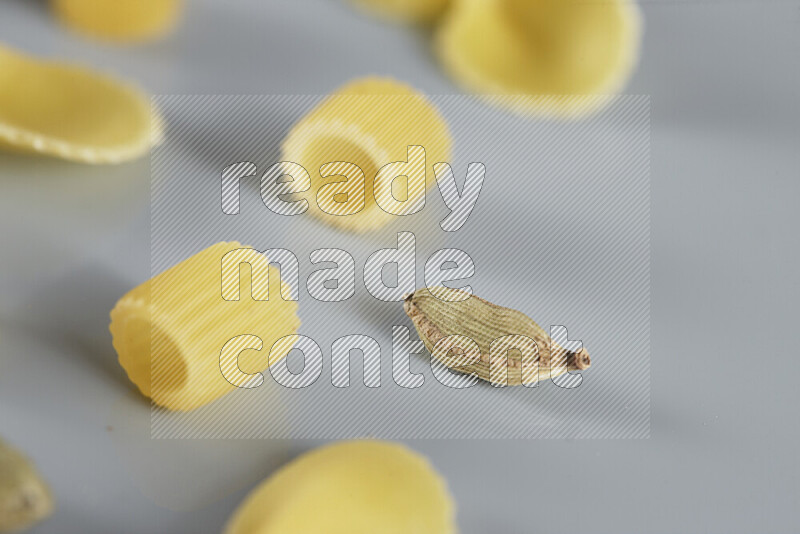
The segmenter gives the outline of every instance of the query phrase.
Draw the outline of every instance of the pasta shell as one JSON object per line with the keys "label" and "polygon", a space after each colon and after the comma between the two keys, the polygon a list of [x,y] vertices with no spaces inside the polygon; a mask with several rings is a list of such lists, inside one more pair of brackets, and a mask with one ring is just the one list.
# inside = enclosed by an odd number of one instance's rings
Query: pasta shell
{"label": "pasta shell", "polygon": [[18,151],[39,153],[85,163],[118,163],[144,155],[160,135],[160,120],[152,114],[149,99],[139,90],[109,77],[82,67],[44,60],[26,55],[0,45],[0,148]]}
{"label": "pasta shell", "polygon": [[[228,252],[246,247],[234,242],[210,246],[127,293],[111,312],[110,330],[120,363],[139,390],[156,404],[170,410],[189,411],[207,404],[245,384],[230,382],[222,372],[222,351],[228,342],[241,336],[257,336],[263,343],[262,349],[243,351],[240,358],[231,362],[249,376],[266,369],[270,350],[276,341],[296,333],[300,323],[296,314],[297,302],[284,300],[281,296],[289,291],[285,284],[278,285],[279,273],[263,255],[255,253],[249,259],[250,269],[241,269],[241,280],[234,280],[245,290],[239,301],[224,300],[221,295],[221,261]],[[258,291],[251,283],[255,272],[268,275],[271,289],[269,300],[254,300],[246,290]],[[275,352],[283,358],[291,347],[287,346],[285,352]]]}
{"label": "pasta shell", "polygon": [[176,25],[182,10],[183,0],[51,0],[53,11],[64,24],[77,31],[98,38],[120,42],[149,40],[160,37],[168,32]]}
{"label": "pasta shell", "polygon": [[434,163],[450,161],[451,137],[445,120],[426,97],[405,84],[390,79],[373,77],[353,81],[329,96],[293,127],[282,146],[282,161],[296,163],[307,169],[311,177],[312,191],[319,192],[321,186],[342,180],[342,178],[322,178],[320,168],[328,162],[347,162],[357,165],[364,173],[363,183],[346,180],[341,185],[341,193],[347,193],[347,200],[364,193],[363,203],[358,212],[346,215],[337,211],[337,206],[319,206],[312,198],[309,203],[309,212],[327,223],[344,230],[362,232],[382,227],[398,217],[383,210],[376,202],[375,197],[386,199],[392,192],[385,190],[373,191],[375,176],[382,167],[391,163],[408,161],[410,145],[425,147],[425,185],[417,189],[409,188],[407,200],[412,204],[424,196],[425,188],[434,183],[431,170]]}
{"label": "pasta shell", "polygon": [[593,2],[575,2],[563,0],[460,0],[449,12],[437,33],[436,40],[437,53],[447,69],[457,81],[476,93],[506,97],[492,100],[521,112],[550,117],[579,117],[597,110],[625,85],[637,61],[641,29],[640,13],[633,0],[612,0]]}
{"label": "pasta shell", "polygon": [[314,533],[337,534],[451,534],[455,533],[454,504],[443,480],[427,460],[402,445],[384,442],[366,441],[339,442],[308,453],[286,466],[255,489],[235,513],[223,531],[227,534],[305,534]]}
{"label": "pasta shell", "polygon": [[443,13],[449,5],[452,0],[353,0],[355,4],[362,8],[385,18],[415,23],[428,23],[433,21]]}

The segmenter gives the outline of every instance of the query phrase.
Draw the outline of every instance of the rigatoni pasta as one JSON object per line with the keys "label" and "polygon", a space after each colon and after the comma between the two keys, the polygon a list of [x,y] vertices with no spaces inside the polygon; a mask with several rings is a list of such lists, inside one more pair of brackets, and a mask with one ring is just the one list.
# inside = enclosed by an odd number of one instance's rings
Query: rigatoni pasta
{"label": "rigatoni pasta", "polygon": [[[382,227],[396,216],[413,212],[424,199],[425,189],[434,182],[431,167],[436,163],[450,160],[451,138],[445,119],[426,97],[405,84],[386,78],[371,77],[352,81],[329,96],[293,127],[282,146],[282,157],[289,175],[297,163],[308,172],[316,199],[309,202],[309,211],[327,223],[342,229],[361,232]],[[392,190],[391,177],[408,173],[406,190],[399,194]],[[378,179],[379,173],[384,177],[389,180]]]}
{"label": "rigatoni pasta", "polygon": [[[119,360],[132,382],[157,405],[171,410],[188,411],[209,403],[239,387],[248,387],[241,377],[254,377],[266,368],[270,351],[276,342],[296,333],[299,324],[296,301],[283,300],[281,294],[291,293],[279,279],[279,270],[271,266],[266,257],[235,242],[223,242],[210,247],[176,265],[126,294],[112,310],[110,329]],[[223,279],[223,258],[240,253],[242,262],[229,265],[228,276]],[[243,290],[237,299],[226,300],[222,294],[238,281]],[[276,345],[273,363],[286,355],[292,347],[283,340]],[[256,300],[267,296],[263,289],[269,283],[269,300]]]}

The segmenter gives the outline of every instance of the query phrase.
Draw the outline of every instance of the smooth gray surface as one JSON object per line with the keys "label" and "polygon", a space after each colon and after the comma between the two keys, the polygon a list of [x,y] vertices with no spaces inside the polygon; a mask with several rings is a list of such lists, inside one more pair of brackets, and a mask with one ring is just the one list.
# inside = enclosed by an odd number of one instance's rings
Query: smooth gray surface
{"label": "smooth gray surface", "polygon": [[[647,2],[644,58],[627,92],[652,96],[652,438],[639,441],[415,441],[410,445],[430,456],[449,481],[459,505],[462,532],[795,532],[800,528],[797,405],[795,341],[798,296],[797,210],[800,128],[800,68],[800,5],[796,2]],[[55,489],[59,512],[34,533],[150,533],[217,532],[246,490],[288,458],[316,444],[312,442],[238,441],[149,441],[149,406],[134,393],[115,360],[107,329],[107,313],[120,295],[149,275],[149,166],[146,160],[119,167],[88,167],[0,154],[0,362],[0,432],[32,455]],[[0,5],[0,40],[35,52],[80,60],[139,81],[153,93],[325,93],[356,74],[389,73],[429,92],[451,93],[455,90],[432,59],[423,36],[411,29],[385,25],[328,0],[193,2],[181,31],[163,43],[133,48],[100,47],[57,28],[38,2],[7,0]]]}

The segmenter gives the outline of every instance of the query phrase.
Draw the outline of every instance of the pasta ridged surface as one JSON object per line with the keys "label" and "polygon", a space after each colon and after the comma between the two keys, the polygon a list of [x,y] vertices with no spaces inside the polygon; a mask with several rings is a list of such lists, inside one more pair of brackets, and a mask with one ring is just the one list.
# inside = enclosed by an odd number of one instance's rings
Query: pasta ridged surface
{"label": "pasta ridged surface", "polygon": [[85,163],[117,163],[144,155],[160,136],[160,119],[152,113],[149,98],[139,90],[109,77],[81,67],[43,60],[22,54],[9,48],[0,46],[0,148],[16,151],[39,153]]}
{"label": "pasta ridged surface", "polygon": [[451,9],[438,30],[436,40],[437,51],[445,66],[456,80],[477,93],[515,98],[496,98],[492,100],[522,112],[551,117],[579,117],[599,109],[624,86],[637,61],[641,29],[640,13],[633,0],[612,0],[596,2],[575,2],[560,0],[461,0]]}
{"label": "pasta ridged surface", "polygon": [[117,41],[134,41],[147,40],[159,37],[171,30],[176,25],[182,10],[183,0],[51,0],[54,13],[68,27],[79,32],[103,39]]}
{"label": "pasta ridged surface", "polygon": [[[233,242],[216,244],[189,258],[129,292],[120,300],[112,311],[110,329],[120,362],[134,384],[158,405],[173,410],[188,411],[209,403],[244,384],[227,381],[221,370],[221,352],[226,343],[239,336],[258,336],[264,344],[260,350],[246,350],[238,357],[238,365],[242,372],[251,375],[266,370],[270,350],[275,342],[284,337],[295,334],[300,324],[295,301],[284,301],[281,297],[281,289],[288,293],[288,286],[278,284],[279,270],[270,266],[263,255],[257,254],[241,267],[240,300],[230,301],[222,298],[222,259],[229,251],[248,247]],[[269,273],[269,300],[254,300],[250,295],[262,291],[264,278],[251,276],[252,272]],[[273,364],[288,353],[290,345],[278,349]]]}
{"label": "pasta ridged surface", "polygon": [[[435,163],[450,161],[451,137],[445,120],[427,98],[410,87],[394,80],[382,78],[366,78],[351,82],[328,97],[293,127],[283,144],[283,161],[301,164],[309,172],[316,197],[309,200],[309,211],[327,223],[345,230],[362,232],[382,227],[398,216],[384,210],[376,201],[391,202],[396,194],[386,188],[374,190],[374,179],[381,168],[391,163],[413,161],[424,166],[426,179],[409,187],[406,199],[409,206],[424,197],[424,190],[434,182],[432,167]],[[409,156],[409,146],[424,146],[424,161]],[[354,163],[364,174],[354,175],[349,167],[335,162]],[[325,167],[327,178],[321,178],[321,167],[328,163],[334,163]]]}

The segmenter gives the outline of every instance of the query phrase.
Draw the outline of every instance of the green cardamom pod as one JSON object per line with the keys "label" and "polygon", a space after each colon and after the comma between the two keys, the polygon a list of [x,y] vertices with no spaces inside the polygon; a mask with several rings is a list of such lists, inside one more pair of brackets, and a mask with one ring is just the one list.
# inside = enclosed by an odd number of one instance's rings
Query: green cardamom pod
{"label": "green cardamom pod", "polygon": [[592,364],[588,353],[584,348],[577,352],[570,352],[552,341],[549,335],[534,321],[522,312],[500,306],[460,290],[442,287],[420,289],[404,297],[404,310],[411,319],[422,341],[434,357],[452,370],[474,375],[496,385],[532,385],[538,381],[556,377],[569,371],[586,369]]}

